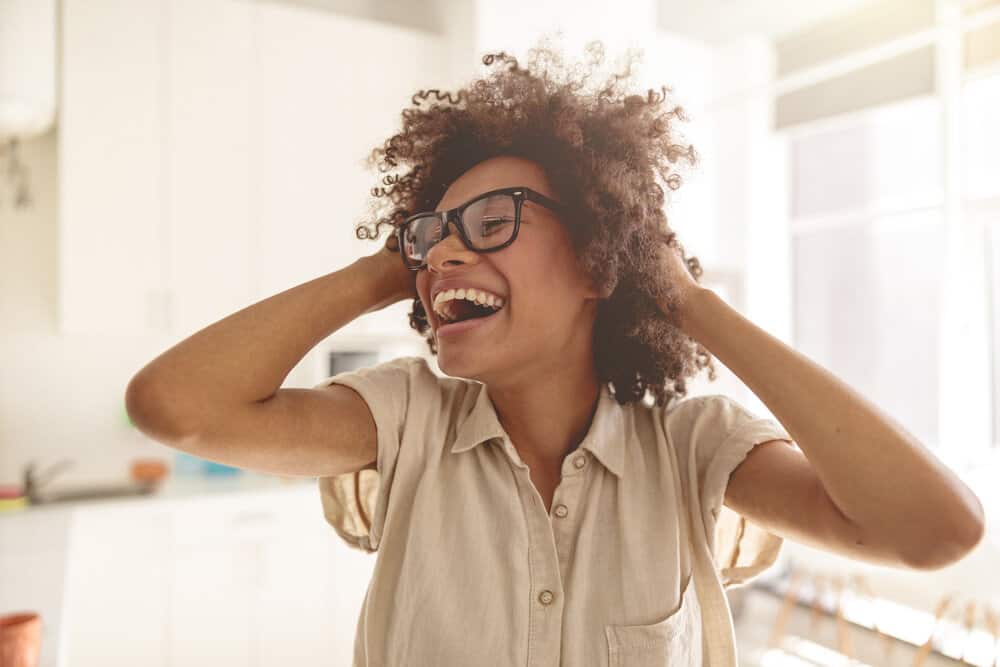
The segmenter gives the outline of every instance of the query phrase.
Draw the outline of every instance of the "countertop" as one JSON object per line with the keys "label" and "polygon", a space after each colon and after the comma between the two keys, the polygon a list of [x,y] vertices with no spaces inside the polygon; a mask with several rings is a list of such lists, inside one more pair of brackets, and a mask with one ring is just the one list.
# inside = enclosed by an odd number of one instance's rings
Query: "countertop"
{"label": "countertop", "polygon": [[[236,475],[172,475],[158,487],[156,491],[142,495],[76,500],[35,505],[28,505],[18,509],[0,512],[0,522],[8,518],[28,515],[35,516],[51,513],[60,513],[86,507],[105,506],[140,503],[155,503],[199,496],[229,493],[248,492],[281,488],[296,488],[316,485],[316,478],[294,478],[243,471]],[[46,486],[46,492],[58,493],[61,485],[53,484],[50,488]]]}

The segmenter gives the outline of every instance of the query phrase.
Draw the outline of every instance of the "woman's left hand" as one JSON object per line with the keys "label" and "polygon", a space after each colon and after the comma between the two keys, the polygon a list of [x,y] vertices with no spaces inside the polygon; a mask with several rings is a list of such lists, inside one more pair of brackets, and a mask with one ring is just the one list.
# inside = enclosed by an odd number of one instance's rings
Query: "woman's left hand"
{"label": "woman's left hand", "polygon": [[696,292],[704,288],[695,280],[682,256],[680,247],[671,247],[665,240],[659,246],[660,261],[667,267],[668,279],[674,287],[677,303],[676,314],[682,321],[690,305]]}

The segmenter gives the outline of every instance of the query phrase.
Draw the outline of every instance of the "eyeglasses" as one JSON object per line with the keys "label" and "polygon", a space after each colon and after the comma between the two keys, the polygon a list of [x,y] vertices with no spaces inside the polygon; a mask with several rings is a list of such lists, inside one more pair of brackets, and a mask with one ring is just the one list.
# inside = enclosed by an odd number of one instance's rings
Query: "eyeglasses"
{"label": "eyeglasses", "polygon": [[399,250],[408,269],[415,271],[426,268],[426,256],[430,249],[449,234],[449,222],[455,221],[462,241],[467,248],[476,252],[494,252],[510,245],[516,239],[521,221],[521,210],[525,201],[530,200],[557,212],[562,211],[562,204],[527,187],[507,187],[483,193],[456,208],[445,211],[419,213],[407,218],[396,231]]}

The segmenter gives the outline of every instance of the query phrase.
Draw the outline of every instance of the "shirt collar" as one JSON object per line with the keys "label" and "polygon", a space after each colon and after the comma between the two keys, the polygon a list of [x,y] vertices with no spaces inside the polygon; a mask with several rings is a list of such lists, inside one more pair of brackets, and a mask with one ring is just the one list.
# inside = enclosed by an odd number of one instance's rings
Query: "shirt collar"
{"label": "shirt collar", "polygon": [[[601,383],[597,407],[589,430],[579,447],[590,450],[598,460],[618,477],[622,476],[625,439],[623,409],[612,396],[607,383]],[[504,439],[508,437],[497,417],[495,408],[483,383],[472,381],[476,385],[471,391],[478,392],[470,411],[460,416],[455,441],[450,451],[454,453],[463,452],[492,439]]]}

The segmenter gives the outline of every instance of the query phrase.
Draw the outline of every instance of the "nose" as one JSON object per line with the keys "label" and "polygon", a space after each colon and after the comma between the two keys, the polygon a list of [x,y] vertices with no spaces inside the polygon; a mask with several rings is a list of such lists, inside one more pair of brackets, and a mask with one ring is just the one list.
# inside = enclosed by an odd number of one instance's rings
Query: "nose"
{"label": "nose", "polygon": [[449,219],[443,233],[444,237],[427,251],[426,259],[428,268],[439,272],[448,260],[466,262],[475,261],[477,253],[468,249],[460,235],[457,221]]}

